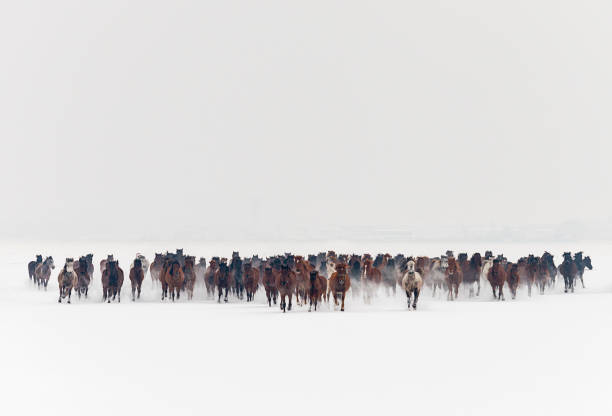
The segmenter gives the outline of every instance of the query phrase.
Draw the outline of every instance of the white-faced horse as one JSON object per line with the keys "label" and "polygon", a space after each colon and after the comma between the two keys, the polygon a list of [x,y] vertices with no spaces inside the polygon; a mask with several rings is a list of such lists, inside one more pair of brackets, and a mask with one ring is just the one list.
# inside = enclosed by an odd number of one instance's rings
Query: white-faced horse
{"label": "white-faced horse", "polygon": [[408,310],[411,306],[411,299],[414,295],[414,299],[412,303],[412,308],[416,310],[417,302],[423,283],[422,277],[420,273],[416,271],[416,264],[414,260],[410,259],[407,263],[406,267],[407,267],[402,279],[402,286],[407,296]]}

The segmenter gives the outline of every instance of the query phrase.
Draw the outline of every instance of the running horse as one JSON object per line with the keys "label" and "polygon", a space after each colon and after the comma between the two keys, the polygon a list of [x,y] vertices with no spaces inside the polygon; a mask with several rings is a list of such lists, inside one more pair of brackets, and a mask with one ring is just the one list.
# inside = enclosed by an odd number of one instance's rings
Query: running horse
{"label": "running horse", "polygon": [[88,264],[87,257],[80,257],[78,262],[78,266],[76,269],[77,280],[74,288],[79,298],[83,295],[86,299],[88,295],[88,288],[91,282],[91,276],[88,269]]}
{"label": "running horse", "polygon": [[397,282],[395,262],[393,258],[388,258],[384,265],[382,268],[382,282],[386,292],[388,297],[390,293],[390,290],[395,297],[396,291],[396,282]]}
{"label": "running horse", "polygon": [[503,266],[501,258],[494,259],[491,267],[488,272],[488,279],[491,285],[494,297],[495,298],[501,300],[505,300],[503,293],[503,286],[506,280],[506,273]]}
{"label": "running horse", "polygon": [[405,291],[407,298],[408,308],[410,311],[411,305],[411,299],[414,295],[414,299],[412,302],[412,309],[416,310],[418,298],[423,284],[423,280],[421,275],[416,269],[416,263],[411,257],[406,264],[406,271],[403,275],[402,280],[402,287]]}
{"label": "running horse", "polygon": [[35,282],[35,271],[37,266],[43,263],[43,259],[42,255],[36,255],[36,257],[34,261],[30,261],[28,264],[28,272],[29,278],[30,280]]}
{"label": "running horse", "polygon": [[477,287],[476,292],[476,296],[479,296],[481,287],[480,284],[480,277],[482,269],[482,259],[480,253],[474,253],[468,262],[466,253],[460,253],[458,259],[463,275],[463,283],[469,287],[469,297],[474,297],[474,283]]}
{"label": "running horse", "polygon": [[307,263],[302,256],[296,256],[295,259],[296,285],[296,303],[299,305],[306,304],[307,300],[307,296],[309,283],[309,277],[311,269],[310,264]]}
{"label": "running horse", "polygon": [[184,286],[187,293],[188,300],[192,300],[196,281],[195,260],[195,256],[185,256],[183,271],[184,275]]}
{"label": "running horse", "polygon": [[333,296],[335,308],[338,306],[338,300],[341,299],[341,311],[344,311],[344,306],[346,294],[351,286],[351,281],[349,276],[347,273],[347,268],[346,264],[342,263],[338,263],[336,266],[336,270],[331,276],[328,283],[328,295],[331,291],[331,295]]}
{"label": "running horse", "polygon": [[209,267],[205,270],[204,275],[204,281],[206,289],[207,296],[214,298],[215,286],[216,286],[215,281],[215,277],[216,273],[219,268],[219,257],[213,257],[209,262]]}
{"label": "running horse", "polygon": [[276,279],[272,267],[268,265],[264,266],[263,279],[263,283],[269,305],[271,308],[272,300],[276,306],[278,292],[276,288]]}
{"label": "running horse", "polygon": [[516,298],[517,291],[520,281],[520,277],[519,268],[518,264],[508,262],[506,271],[507,279],[507,283],[511,293],[512,299]]}
{"label": "running horse", "polygon": [[107,300],[108,303],[115,299],[120,303],[120,294],[124,278],[123,270],[119,266],[118,260],[108,260],[105,265],[104,271],[102,274],[103,300]]}
{"label": "running horse", "polygon": [[161,276],[164,266],[164,255],[160,253],[155,253],[154,259],[150,266],[150,272],[152,284],[153,285],[156,283],[161,283]]}
{"label": "running horse", "polygon": [[[382,281],[382,275],[379,269],[373,266],[373,262],[371,258],[366,258],[364,261],[364,265],[363,272],[361,278],[362,285],[364,296],[364,302],[367,304],[371,303],[371,300],[375,294],[378,288]],[[382,264],[382,257],[381,255],[379,264]]]}
{"label": "running horse", "polygon": [[310,313],[314,302],[314,308],[316,313],[318,303],[320,300],[322,295],[327,290],[326,285],[324,286],[319,274],[316,270],[311,270],[309,276],[309,289],[308,293],[309,305],[309,311]]}
{"label": "running horse", "polygon": [[242,260],[238,252],[233,252],[231,261],[229,266],[230,272],[231,277],[234,285],[233,289],[234,289],[236,295],[239,299],[243,299],[244,293],[244,288]]}
{"label": "running horse", "polygon": [[143,282],[145,276],[144,267],[141,259],[137,257],[133,262],[130,271],[129,276],[131,283],[132,302],[136,300],[136,292],[138,300],[140,298],[142,282]]}
{"label": "running horse", "polygon": [[349,259],[348,264],[348,274],[351,281],[355,283],[352,290],[353,295],[359,295],[359,289],[361,286],[361,272],[362,274],[361,265],[361,259],[359,255],[352,254]]}
{"label": "running horse", "polygon": [[67,303],[71,303],[71,294],[73,287],[77,284],[78,278],[76,273],[74,269],[74,262],[73,258],[67,258],[65,264],[63,268],[58,275],[58,279],[59,293],[58,303],[61,303],[64,298],[68,297]]}
{"label": "running horse", "polygon": [[563,261],[558,270],[564,278],[564,282],[565,286],[564,291],[566,293],[569,291],[574,292],[574,282],[576,277],[578,273],[578,268],[572,257],[570,252],[565,252],[563,255]]}
{"label": "running horse", "polygon": [[232,286],[232,279],[228,265],[224,262],[221,262],[218,268],[214,274],[214,280],[215,286],[218,291],[218,303],[220,303],[224,290],[224,302],[228,303],[228,292]]}
{"label": "running horse", "polygon": [[574,261],[577,267],[577,276],[580,280],[582,287],[585,288],[583,278],[585,267],[592,271],[593,267],[591,261],[591,257],[587,256],[583,258],[583,252],[577,252],[574,256]]}
{"label": "running horse", "polygon": [[40,264],[36,267],[35,272],[35,281],[40,289],[42,285],[46,291],[48,283],[51,275],[51,271],[55,268],[53,257],[49,256]]}
{"label": "running horse", "polygon": [[243,271],[244,281],[245,290],[247,298],[247,302],[253,301],[256,292],[259,285],[259,270],[253,267],[251,262],[245,262]]}
{"label": "running horse", "polygon": [[457,299],[458,295],[458,290],[463,280],[463,274],[461,269],[458,264],[456,259],[452,255],[448,257],[448,266],[445,273],[445,280],[447,285],[448,293],[447,299],[451,301]]}
{"label": "running horse", "polygon": [[435,297],[436,293],[436,290],[442,291],[443,288],[446,283],[446,272],[448,268],[448,256],[443,255],[439,258],[435,258],[431,261],[430,272],[432,288],[432,297]]}
{"label": "running horse", "polygon": [[[166,286],[168,295],[174,303],[174,301],[180,299],[180,292],[185,281],[185,277],[181,263],[181,257],[178,255],[171,255],[167,261],[167,267],[164,268],[164,272],[162,276],[162,282],[164,282]],[[185,262],[187,258],[182,257],[183,262]],[[162,300],[164,295],[162,293]]]}
{"label": "running horse", "polygon": [[[292,306],[292,296],[296,289],[296,273],[292,271],[287,264],[281,265],[280,273],[277,274],[275,284],[276,282],[276,288],[279,294],[280,300],[280,307],[285,313],[287,309],[290,311]],[[288,296],[288,305],[286,300]]]}

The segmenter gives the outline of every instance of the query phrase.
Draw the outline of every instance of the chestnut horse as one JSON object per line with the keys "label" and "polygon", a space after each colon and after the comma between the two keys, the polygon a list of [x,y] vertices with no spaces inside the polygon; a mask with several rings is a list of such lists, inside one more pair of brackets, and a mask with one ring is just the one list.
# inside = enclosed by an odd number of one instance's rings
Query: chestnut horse
{"label": "chestnut horse", "polygon": [[36,267],[35,272],[35,281],[40,289],[42,285],[46,291],[48,283],[51,275],[51,271],[55,268],[53,257],[49,256],[40,264]]}
{"label": "chestnut horse", "polygon": [[307,296],[309,284],[309,277],[311,269],[311,265],[306,262],[302,256],[296,256],[295,259],[296,283],[296,303],[299,305],[305,304],[307,301]]}
{"label": "chestnut horse", "polygon": [[215,281],[215,277],[216,273],[219,268],[218,263],[218,257],[213,257],[209,262],[209,267],[205,270],[204,275],[204,280],[206,291],[208,296],[214,298],[215,287],[216,285]]}
{"label": "chestnut horse", "polygon": [[311,270],[309,277],[309,290],[308,294],[309,304],[309,312],[311,312],[313,304],[316,312],[318,303],[323,293],[325,293],[326,285],[324,287],[320,278],[321,277],[316,270]]}
{"label": "chestnut horse", "polygon": [[36,267],[40,264],[42,264],[43,260],[42,255],[36,255],[36,259],[34,261],[30,261],[28,264],[28,271],[29,279],[35,281],[35,273]]}
{"label": "chestnut horse", "polygon": [[251,262],[245,262],[244,265],[244,274],[243,272],[245,290],[247,298],[247,302],[254,300],[254,296],[258,288],[259,284],[259,270],[253,268]]}
{"label": "chestnut horse", "polygon": [[135,297],[136,291],[139,300],[141,292],[141,286],[144,279],[144,269],[142,261],[140,258],[136,258],[133,262],[130,271],[129,276],[131,283],[132,297],[132,301],[135,301],[136,295]]}
{"label": "chestnut horse", "polygon": [[408,309],[412,308],[411,307],[411,298],[414,294],[414,299],[412,305],[413,310],[416,310],[418,298],[423,284],[423,280],[421,275],[416,269],[416,262],[412,258],[408,260],[406,267],[406,271],[403,276],[402,281],[402,287],[405,292],[407,297]]}
{"label": "chestnut horse", "polygon": [[[491,285],[494,297],[495,298],[501,300],[505,300],[503,293],[503,286],[506,280],[506,273],[503,267],[502,260],[498,258],[493,260],[493,264],[488,272],[488,279]],[[499,295],[496,293],[496,289]]]}
{"label": "chestnut horse", "polygon": [[[292,296],[296,289],[296,273],[292,271],[288,265],[282,264],[280,271],[276,277],[276,288],[279,294],[280,298],[280,307],[285,313],[287,308],[290,312],[292,305]],[[286,297],[288,297],[288,306],[287,304]]]}
{"label": "chestnut horse", "polygon": [[[181,258],[177,255],[172,255],[167,262],[167,267],[164,268],[164,272],[162,278],[162,282],[165,283],[170,298],[174,301],[180,299],[180,292],[185,280],[185,276],[180,262]],[[162,294],[162,299],[164,298],[164,294]],[[185,261],[184,256],[182,260]]]}
{"label": "chestnut horse", "polygon": [[[364,302],[367,304],[371,303],[371,300],[375,294],[382,281],[382,276],[381,272],[377,268],[373,266],[373,262],[371,258],[366,258],[363,263],[364,267],[361,279],[364,296]],[[380,258],[380,264],[382,264],[382,255]]]}
{"label": "chestnut horse", "polygon": [[[344,306],[346,294],[351,286],[351,281],[349,276],[347,273],[347,268],[346,264],[342,263],[338,263],[336,266],[336,270],[331,276],[328,283],[328,294],[331,293],[333,297],[335,307],[339,306],[338,305],[338,300],[341,299],[341,311],[344,311]],[[370,260],[370,266],[371,264],[371,258]]]}
{"label": "chestnut horse", "polygon": [[107,300],[110,304],[112,295],[112,299],[113,301],[116,297],[118,302],[120,302],[120,294],[124,278],[123,270],[119,266],[118,260],[107,260],[105,264],[104,271],[102,274],[103,300]]}
{"label": "chestnut horse", "polygon": [[79,265],[76,269],[77,280],[74,288],[79,298],[83,295],[86,299],[88,295],[88,288],[91,282],[91,275],[89,275],[87,257],[80,257],[78,263],[74,263]]}
{"label": "chestnut horse", "polygon": [[512,299],[515,299],[520,280],[519,268],[518,264],[510,263],[510,261],[507,265],[506,273],[507,277],[507,283],[511,293]]}
{"label": "chestnut horse", "polygon": [[183,271],[184,275],[184,286],[187,292],[188,300],[192,300],[196,281],[195,262],[195,256],[185,256]]}
{"label": "chestnut horse", "polygon": [[458,290],[463,280],[463,274],[455,258],[451,256],[448,259],[448,266],[446,270],[445,276],[445,280],[447,285],[448,290],[448,294],[447,298],[452,301],[458,297]]}
{"label": "chestnut horse", "polygon": [[276,306],[278,292],[276,288],[276,279],[273,270],[271,266],[266,265],[264,269],[263,276],[263,283],[269,305],[271,308],[272,300]]}
{"label": "chestnut horse", "polygon": [[228,265],[224,262],[220,262],[219,266],[214,275],[214,283],[217,288],[218,292],[218,302],[219,304],[224,290],[224,302],[228,303],[228,292],[233,285],[232,278]]}
{"label": "chestnut horse", "polygon": [[78,278],[76,273],[74,270],[74,260],[71,258],[67,258],[65,264],[63,268],[58,275],[59,297],[57,302],[61,303],[62,299],[68,297],[67,303],[71,303],[71,292],[73,288],[78,282]]}

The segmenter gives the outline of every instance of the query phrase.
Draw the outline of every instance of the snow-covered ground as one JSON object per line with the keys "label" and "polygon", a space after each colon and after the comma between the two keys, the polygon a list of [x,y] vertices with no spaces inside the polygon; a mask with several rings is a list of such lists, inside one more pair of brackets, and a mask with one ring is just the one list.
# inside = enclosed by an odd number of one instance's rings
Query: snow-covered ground
{"label": "snow-covered ground", "polygon": [[[144,414],[373,414],[444,414],[477,415],[507,414],[612,415],[612,403],[608,396],[612,386],[612,245],[599,243],[569,244],[494,244],[341,242],[212,244],[62,243],[2,243],[0,261],[0,386],[3,414]],[[235,301],[223,305],[207,299],[200,285],[193,301],[160,302],[158,288],[152,288],[148,275],[141,300],[134,303],[129,299],[129,279],[124,283],[122,303],[102,304],[98,261],[113,252],[126,272],[137,250],[152,259],[153,253],[183,247],[187,253],[208,258],[213,254],[229,256],[236,248],[244,255],[266,255],[288,251],[305,254],[330,249],[340,252],[380,252],[437,255],[450,248],[457,252],[491,249],[513,260],[522,255],[552,251],[558,264],[562,251],[580,249],[592,257],[595,269],[585,275],[586,289],[578,288],[574,294],[564,294],[560,284],[549,293],[528,298],[523,288],[516,300],[494,301],[487,285],[479,298],[449,302],[424,290],[417,312],[407,312],[403,293],[391,299],[381,294],[371,306],[349,296],[344,314],[324,307],[318,313],[308,313],[304,306],[283,315],[276,307],[268,308],[261,291],[253,304]],[[95,253],[95,277],[89,300],[74,299],[71,305],[57,303],[57,273],[65,258],[89,253]],[[48,291],[38,291],[27,279],[27,263],[36,254],[53,255],[57,262]]]}

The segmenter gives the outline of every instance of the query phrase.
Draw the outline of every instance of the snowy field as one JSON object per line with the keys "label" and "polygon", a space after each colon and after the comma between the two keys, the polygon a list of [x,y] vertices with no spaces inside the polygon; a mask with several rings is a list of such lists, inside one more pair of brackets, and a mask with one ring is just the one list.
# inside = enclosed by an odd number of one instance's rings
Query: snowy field
{"label": "snowy field", "polygon": [[[133,415],[272,414],[296,415],[335,414],[403,415],[408,414],[507,415],[611,415],[612,403],[608,398],[612,385],[612,245],[600,243],[568,244],[445,244],[330,242],[318,243],[250,244],[123,244],[101,243],[48,244],[1,243],[0,328],[3,340],[0,352],[0,386],[3,414]],[[268,308],[261,290],[252,304],[234,300],[222,305],[206,298],[203,287],[198,285],[194,301],[161,302],[159,288],[153,288],[148,274],[140,301],[130,301],[129,264],[137,251],[152,259],[154,252],[184,248],[186,253],[209,258],[213,255],[229,256],[237,248],[244,257],[256,252],[263,256],[288,251],[303,254],[331,249],[341,252],[398,252],[436,256],[448,249],[471,252],[492,249],[514,261],[519,256],[551,250],[558,265],[562,251],[579,249],[591,256],[595,269],[585,274],[586,289],[578,288],[574,294],[563,294],[562,283],[549,293],[527,297],[525,288],[514,301],[506,289],[506,302],[494,301],[488,284],[477,299],[467,299],[464,292],[455,303],[431,296],[430,290],[424,289],[417,312],[407,312],[404,294],[389,299],[382,292],[371,306],[348,295],[344,314],[324,306],[319,312],[308,313],[305,306],[282,315],[277,307]],[[57,303],[57,273],[67,257],[76,257],[94,252],[95,276],[88,301],[74,298],[71,305]],[[121,304],[102,304],[98,260],[113,252],[126,273]],[[53,256],[57,263],[47,291],[40,291],[28,282],[27,263],[38,253]]]}

